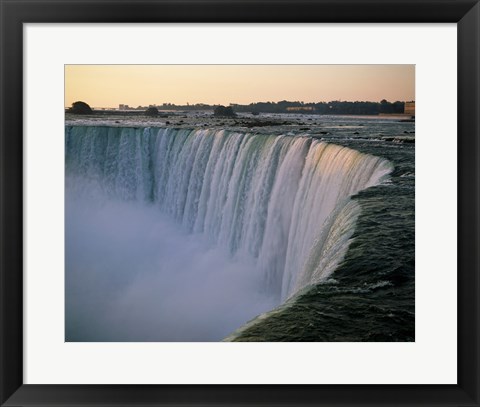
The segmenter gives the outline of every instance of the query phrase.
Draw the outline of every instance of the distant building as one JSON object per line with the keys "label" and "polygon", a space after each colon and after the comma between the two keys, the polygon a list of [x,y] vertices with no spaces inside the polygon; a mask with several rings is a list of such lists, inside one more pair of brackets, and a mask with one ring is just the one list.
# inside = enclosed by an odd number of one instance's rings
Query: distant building
{"label": "distant building", "polygon": [[287,107],[286,110],[289,111],[309,111],[311,112],[315,110],[313,106],[298,106],[294,107]]}
{"label": "distant building", "polygon": [[410,101],[412,102],[405,102],[404,110],[404,114],[408,115],[415,116],[415,101]]}
{"label": "distant building", "polygon": [[130,109],[129,105],[125,104],[119,104],[118,110],[130,110],[131,108]]}

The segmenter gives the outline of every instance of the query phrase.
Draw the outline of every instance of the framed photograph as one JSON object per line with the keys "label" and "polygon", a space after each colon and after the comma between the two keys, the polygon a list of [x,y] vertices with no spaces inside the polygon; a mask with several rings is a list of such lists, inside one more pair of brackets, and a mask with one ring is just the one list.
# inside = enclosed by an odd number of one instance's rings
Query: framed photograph
{"label": "framed photograph", "polygon": [[[414,233],[415,91],[415,65],[65,65],[66,124],[65,137],[65,342],[100,342],[413,342],[415,337]],[[286,98],[276,102],[250,102],[273,99],[276,93]],[[335,101],[342,92],[351,101]],[[116,107],[117,98],[133,98]],[[160,97],[170,102],[153,102]],[[321,94],[325,101],[314,102]]]}
{"label": "framed photograph", "polygon": [[306,2],[104,1],[29,2],[0,0],[2,14],[1,193],[1,405],[292,405],[479,405],[478,342],[478,180],[480,6],[477,1],[406,2],[318,1]]}

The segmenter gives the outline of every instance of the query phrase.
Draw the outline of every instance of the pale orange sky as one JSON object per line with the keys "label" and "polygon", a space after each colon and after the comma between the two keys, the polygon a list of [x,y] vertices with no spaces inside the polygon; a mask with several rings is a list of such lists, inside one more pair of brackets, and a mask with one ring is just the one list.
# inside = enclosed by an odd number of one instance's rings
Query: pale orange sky
{"label": "pale orange sky", "polygon": [[132,107],[154,104],[173,103],[178,105],[199,103],[228,105],[229,103],[248,104],[253,102],[268,101],[277,102],[281,100],[312,102],[339,100],[348,101],[379,101],[383,99],[390,101],[404,101],[415,100],[415,65],[410,65],[65,65],[65,107],[69,106],[76,101],[83,101],[94,107],[116,107],[120,104],[127,104]]}

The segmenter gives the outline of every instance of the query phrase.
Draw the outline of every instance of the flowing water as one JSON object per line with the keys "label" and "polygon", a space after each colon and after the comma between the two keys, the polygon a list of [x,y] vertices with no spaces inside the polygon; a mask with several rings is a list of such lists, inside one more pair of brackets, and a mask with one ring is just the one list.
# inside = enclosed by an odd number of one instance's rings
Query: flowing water
{"label": "flowing water", "polygon": [[413,124],[390,121],[336,118],[322,125],[322,132],[289,132],[282,128],[254,131],[213,127],[208,129],[82,125],[66,125],[66,341],[212,341],[223,340],[278,341],[414,340],[414,144],[402,134]]}

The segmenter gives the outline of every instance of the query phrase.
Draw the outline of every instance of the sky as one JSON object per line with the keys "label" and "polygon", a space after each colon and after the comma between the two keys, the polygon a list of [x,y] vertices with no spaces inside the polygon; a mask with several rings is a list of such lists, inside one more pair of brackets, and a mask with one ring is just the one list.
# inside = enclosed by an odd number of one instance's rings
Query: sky
{"label": "sky", "polygon": [[132,107],[171,103],[179,105],[202,103],[211,104],[245,104],[270,101],[277,102],[281,100],[311,102],[340,100],[345,101],[406,101],[415,100],[415,65],[65,65],[65,108],[77,101],[87,102],[91,107],[116,107],[120,104],[126,104]]}

